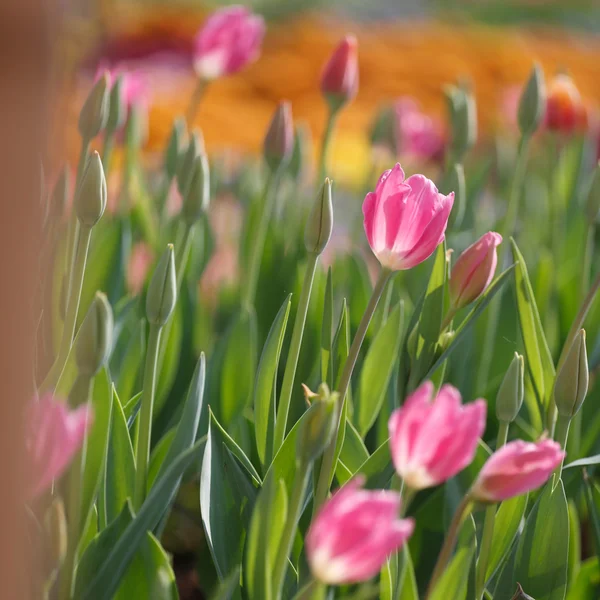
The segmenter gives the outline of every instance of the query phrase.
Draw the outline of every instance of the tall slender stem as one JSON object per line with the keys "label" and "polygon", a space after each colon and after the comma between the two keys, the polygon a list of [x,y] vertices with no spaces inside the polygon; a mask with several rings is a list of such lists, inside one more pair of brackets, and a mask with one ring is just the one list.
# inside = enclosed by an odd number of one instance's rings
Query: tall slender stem
{"label": "tall slender stem", "polygon": [[186,121],[188,129],[192,127],[196,117],[200,103],[207,86],[207,82],[205,79],[199,78],[190,99],[186,113]]}
{"label": "tall slender stem", "polygon": [[147,471],[150,452],[152,421],[152,417],[156,386],[158,354],[162,327],[151,323],[147,349],[140,411],[136,442],[136,472],[134,492],[134,504],[136,511],[140,508],[145,498],[147,481]]}
{"label": "tall slender stem", "polygon": [[330,107],[328,112],[327,119],[322,139],[319,166],[319,175],[318,182],[322,182],[325,178],[328,165],[329,150],[330,150],[332,136],[337,118],[338,110],[334,109]]}
{"label": "tall slender stem", "polygon": [[587,226],[583,262],[581,284],[581,299],[583,300],[589,288],[591,277],[594,247],[594,242],[596,230],[596,222],[590,221]]}
{"label": "tall slender stem", "polygon": [[[482,599],[484,594],[486,579],[486,574],[492,547],[493,534],[494,530],[494,522],[496,514],[497,504],[492,504],[487,507],[485,514],[480,550],[477,564],[476,583],[476,600]],[[498,432],[496,450],[505,445],[508,437],[509,423],[505,421],[500,421]]]}
{"label": "tall slender stem", "polygon": [[349,351],[340,380],[339,393],[336,409],[336,422],[331,441],[324,453],[313,503],[313,514],[315,514],[326,499],[333,475],[337,439],[341,417],[341,407],[348,389],[353,371],[357,361],[359,353],[371,320],[388,281],[393,273],[387,269],[382,268],[378,279]]}
{"label": "tall slender stem", "polygon": [[304,280],[299,300],[284,374],[275,424],[273,453],[266,457],[270,460],[271,456],[275,455],[283,443],[285,436],[288,417],[296,371],[300,353],[303,335],[313,283],[315,273],[319,255],[315,253],[309,253]]}

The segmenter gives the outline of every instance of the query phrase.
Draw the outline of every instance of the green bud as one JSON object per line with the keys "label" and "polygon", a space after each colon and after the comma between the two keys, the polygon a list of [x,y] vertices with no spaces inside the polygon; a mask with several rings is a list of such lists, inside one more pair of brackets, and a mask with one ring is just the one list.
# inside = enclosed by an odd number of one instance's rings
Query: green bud
{"label": "green bud", "polygon": [[168,179],[171,180],[176,176],[179,163],[183,158],[182,149],[186,132],[186,127],[185,120],[181,118],[177,118],[174,122],[170,137],[165,151],[164,160],[164,166]]}
{"label": "green bud", "polygon": [[108,119],[109,107],[109,93],[108,89],[109,85],[108,74],[105,72],[96,82],[90,92],[80,112],[78,124],[79,132],[84,140],[90,140],[97,136],[104,128]]}
{"label": "green bud", "polygon": [[303,179],[307,171],[310,164],[310,154],[312,145],[310,129],[307,124],[303,124],[296,127],[294,139],[294,143],[289,165],[289,171],[291,176],[294,180],[299,181]]}
{"label": "green bud", "polygon": [[462,159],[468,150],[472,148],[476,141],[477,135],[477,118],[475,101],[473,95],[465,90],[454,86],[449,86],[446,90],[446,95],[448,103],[449,118],[451,126],[451,147],[452,155],[458,162],[462,162]]}
{"label": "green bud", "polygon": [[266,163],[272,171],[276,171],[281,167],[287,165],[291,157],[293,148],[294,138],[294,134],[291,104],[288,102],[280,102],[272,118],[263,143],[263,153]]}
{"label": "green bud", "polygon": [[533,597],[525,593],[522,587],[518,582],[517,584],[517,589],[514,596],[513,596],[511,600],[535,600]]}
{"label": "green bud", "polygon": [[384,106],[378,110],[372,123],[370,131],[370,140],[372,146],[384,149],[393,156],[396,156],[398,151],[396,124],[396,118],[394,109],[390,106]]}
{"label": "green bud", "polygon": [[442,191],[445,195],[454,192],[455,196],[453,208],[450,215],[450,221],[451,227],[460,227],[464,217],[466,206],[466,184],[463,165],[459,163],[454,163],[447,173]]}
{"label": "green bud", "polygon": [[191,136],[188,146],[179,163],[177,174],[177,183],[180,194],[184,198],[186,197],[194,174],[196,159],[199,154],[204,151],[204,143],[200,132],[196,129]]}
{"label": "green bud", "polygon": [[123,89],[123,76],[119,75],[116,79],[110,91],[109,98],[109,105],[108,116],[105,128],[107,132],[113,133],[122,128],[125,123],[127,114],[127,110],[124,98]]}
{"label": "green bud", "polygon": [[46,532],[46,538],[48,545],[48,550],[49,558],[54,569],[61,566],[67,553],[67,527],[64,504],[60,497],[55,497],[44,517],[44,524]]}
{"label": "green bud", "polygon": [[74,202],[76,216],[82,224],[87,226],[92,227],[97,223],[102,216],[106,207],[107,197],[107,190],[105,177],[102,162],[100,156],[96,150],[89,156]]}
{"label": "green bud", "polygon": [[106,364],[112,347],[113,319],[112,310],[105,294],[97,292],[86,314],[78,333],[75,345],[75,358],[79,373],[92,377]]}
{"label": "green bud", "polygon": [[506,423],[511,423],[517,416],[522,405],[524,397],[524,360],[523,356],[515,352],[514,357],[504,377],[497,394],[496,401],[496,415],[499,420]]}
{"label": "green bud", "polygon": [[162,327],[168,320],[175,307],[177,293],[176,274],[175,270],[174,249],[172,244],[168,244],[166,249],[163,253],[156,267],[148,287],[146,301],[146,312],[149,323],[155,325]]}
{"label": "green bud", "polygon": [[184,199],[182,210],[182,214],[188,225],[192,225],[198,221],[208,208],[210,197],[210,176],[208,158],[202,150],[196,158],[193,172],[193,176],[187,194]]}
{"label": "green bud", "polygon": [[588,218],[591,223],[595,223],[597,219],[600,208],[600,161],[594,171],[587,196],[586,207],[586,213]]}
{"label": "green bud", "polygon": [[585,330],[581,329],[577,334],[573,341],[563,364],[555,379],[554,392],[554,398],[558,412],[562,416],[571,418],[578,412],[587,394],[589,381],[589,376]]}
{"label": "green bud", "polygon": [[297,438],[297,449],[298,457],[305,463],[309,463],[318,458],[329,444],[333,433],[335,421],[335,409],[338,398],[337,392],[331,393],[327,385],[322,382],[316,395],[308,390],[307,397],[312,399],[311,405],[304,417]]}
{"label": "green bud", "polygon": [[52,219],[57,221],[63,218],[70,193],[70,169],[68,165],[65,165],[61,171],[52,192],[50,200],[50,212]]}
{"label": "green bud", "polygon": [[527,82],[521,95],[518,110],[518,123],[522,135],[531,135],[537,130],[543,118],[546,105],[546,92],[543,72],[539,65],[535,64]]}
{"label": "green bud", "polygon": [[321,254],[324,250],[331,236],[333,225],[333,214],[331,184],[330,178],[326,178],[324,184],[322,185],[317,198],[309,215],[305,228],[305,246],[308,252],[317,254]]}

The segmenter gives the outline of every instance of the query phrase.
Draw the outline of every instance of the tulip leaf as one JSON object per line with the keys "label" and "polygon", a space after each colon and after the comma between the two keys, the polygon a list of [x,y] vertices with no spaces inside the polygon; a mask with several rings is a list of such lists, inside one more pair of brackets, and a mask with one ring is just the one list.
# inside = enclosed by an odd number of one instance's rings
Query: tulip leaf
{"label": "tulip leaf", "polygon": [[600,464],[600,454],[593,456],[582,458],[569,463],[563,467],[563,470],[566,469],[578,467],[585,467]]}
{"label": "tulip leaf", "polygon": [[158,377],[154,410],[154,414],[158,416],[166,401],[176,376],[180,362],[181,349],[184,332],[184,304],[181,302],[177,302],[172,315],[163,328],[160,347]]}
{"label": "tulip leaf", "polygon": [[210,600],[231,600],[234,596],[235,593],[239,591],[240,581],[240,566],[238,565],[227,576],[224,580],[220,582]]}
{"label": "tulip leaf", "polygon": [[360,467],[355,474],[362,474],[367,478],[366,487],[373,489],[386,488],[394,474],[395,470],[390,457],[390,453],[389,440],[386,440]]}
{"label": "tulip leaf", "polygon": [[328,383],[329,387],[333,389],[333,359],[332,355],[333,339],[333,295],[332,272],[330,267],[328,270],[324,301],[321,338],[321,381]]}
{"label": "tulip leaf", "polygon": [[[128,399],[141,390],[141,382],[136,390],[136,386],[139,382],[141,371],[143,367],[145,354],[145,330],[146,324],[144,319],[140,319],[137,324],[129,340],[124,354],[119,361],[117,374],[115,378],[119,398]],[[111,374],[115,375],[111,365]]]}
{"label": "tulip leaf", "polygon": [[267,468],[272,456],[276,398],[276,380],[279,361],[291,305],[291,295],[288,295],[273,322],[263,349],[257,372],[254,393],[254,414],[256,445],[259,458],[262,466]]}
{"label": "tulip leaf", "polygon": [[355,422],[358,430],[362,437],[366,435],[375,422],[385,399],[388,386],[396,362],[398,358],[402,334],[404,310],[402,300],[394,309],[384,325],[378,332],[370,346],[364,361],[360,374],[358,404],[355,411]]}
{"label": "tulip leaf", "polygon": [[339,458],[352,473],[356,472],[364,463],[369,457],[369,453],[359,433],[349,420],[347,420],[344,440]]}
{"label": "tulip leaf", "polygon": [[149,461],[147,483],[147,489],[150,490],[156,480],[159,471],[166,457],[175,436],[176,428],[174,427],[166,432],[156,444],[152,450]]}
{"label": "tulip leaf", "polygon": [[380,592],[379,597],[383,600],[419,600],[418,590],[413,566],[408,545],[405,545],[399,552],[395,553],[389,558],[381,569],[380,584]]}

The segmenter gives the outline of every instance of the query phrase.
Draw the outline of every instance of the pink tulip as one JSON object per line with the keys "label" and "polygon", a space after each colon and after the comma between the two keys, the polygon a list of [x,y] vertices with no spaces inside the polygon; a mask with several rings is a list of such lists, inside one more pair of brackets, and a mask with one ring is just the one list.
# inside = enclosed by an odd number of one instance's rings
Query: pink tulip
{"label": "pink tulip", "polygon": [[66,404],[53,398],[52,394],[47,394],[29,407],[27,418],[27,437],[26,442],[32,471],[30,497],[36,497],[50,486],[53,480],[60,477],[82,445],[87,430],[91,422],[91,414],[86,404],[70,412]]}
{"label": "pink tulip", "polygon": [[397,148],[400,155],[409,157],[415,160],[438,160],[442,158],[445,146],[445,139],[441,123],[429,115],[422,112],[415,101],[407,96],[397,100],[394,107],[396,126]]}
{"label": "pink tulip", "polygon": [[132,70],[128,70],[121,66],[117,66],[111,69],[106,67],[106,65],[100,64],[96,72],[95,80],[99,79],[104,73],[107,73],[111,87],[119,76],[122,80],[121,91],[123,104],[127,108],[127,114],[134,104],[147,108],[148,107],[150,95],[146,81],[139,71]]}
{"label": "pink tulip", "polygon": [[454,200],[454,192],[446,196],[438,192],[434,183],[422,175],[414,175],[405,180],[405,175],[399,163],[394,168],[383,173],[378,182],[375,191],[367,194],[363,204],[364,224],[366,235],[372,250],[383,267],[393,270],[404,270],[412,268],[427,259],[444,239],[448,219]]}
{"label": "pink tulip", "polygon": [[434,399],[434,384],[428,381],[424,383],[409,396],[402,407],[394,411],[389,420],[390,443],[393,462],[398,473],[409,488],[417,490],[437,485],[455,475],[471,463],[474,457],[478,442],[485,428],[486,402],[481,399],[462,407],[460,391],[450,385],[444,385]]}
{"label": "pink tulip", "polygon": [[402,546],[412,534],[414,527],[413,519],[398,519],[401,499],[399,494],[389,491],[373,491],[360,489],[365,480],[361,476],[348,483],[334,494],[318,513],[310,528],[306,537],[306,550],[309,566],[315,578],[324,583],[334,585],[362,582],[376,576],[387,557]]}
{"label": "pink tulip", "polygon": [[358,91],[359,80],[357,50],[357,39],[352,35],[347,35],[339,44],[329,59],[324,68],[321,78],[321,90],[324,96],[334,102],[340,105],[353,99],[356,95]]}
{"label": "pink tulip", "polygon": [[142,290],[149,270],[154,260],[154,254],[149,246],[143,242],[139,242],[134,245],[132,249],[127,268],[126,280],[127,282],[127,288],[130,294],[135,295],[139,294]]}
{"label": "pink tulip", "polygon": [[250,12],[247,8],[240,6],[230,6],[216,11],[207,21],[194,40],[194,68],[199,77],[206,80],[214,79],[237,72],[250,63],[255,61],[259,56],[265,29],[263,18]]}
{"label": "pink tulip", "polygon": [[545,440],[535,443],[526,442],[520,440],[509,443],[498,450],[489,458],[481,470],[471,492],[472,496],[479,501],[495,503],[536,489],[547,481],[552,473],[561,463],[565,455],[558,443],[551,440]]}
{"label": "pink tulip", "polygon": [[488,287],[494,276],[498,260],[496,247],[502,242],[502,236],[494,232],[487,232],[477,241],[466,249],[458,258],[452,270],[449,285],[449,292],[452,305],[455,309],[462,308],[477,299]]}

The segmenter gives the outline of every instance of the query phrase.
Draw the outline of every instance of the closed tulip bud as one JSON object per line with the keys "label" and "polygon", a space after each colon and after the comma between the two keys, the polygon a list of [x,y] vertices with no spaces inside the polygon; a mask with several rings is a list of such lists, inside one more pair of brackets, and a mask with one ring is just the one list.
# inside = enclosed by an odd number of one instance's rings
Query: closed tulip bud
{"label": "closed tulip bud", "polygon": [[558,413],[563,416],[571,418],[578,412],[585,399],[588,390],[589,376],[585,330],[581,329],[574,338],[565,360],[555,379],[554,392],[554,397]]}
{"label": "closed tulip bud", "polygon": [[477,118],[475,101],[473,95],[465,90],[451,85],[446,91],[447,96],[451,129],[451,149],[453,157],[460,162],[467,151],[473,147],[477,138]]}
{"label": "closed tulip bud", "polygon": [[281,167],[287,165],[292,155],[294,135],[291,105],[289,102],[281,102],[278,106],[271,121],[264,140],[263,147],[263,153],[267,164],[272,171],[276,171]]}
{"label": "closed tulip bud", "polygon": [[457,310],[469,304],[478,298],[488,287],[494,276],[497,264],[497,254],[496,247],[503,241],[499,233],[489,232],[482,236],[479,240],[467,248],[459,257],[452,270],[449,285],[449,294],[452,307]]}
{"label": "closed tulip bud", "polygon": [[336,48],[326,64],[321,77],[321,91],[329,104],[332,111],[337,111],[357,95],[359,83],[357,48],[357,41],[355,35],[347,35]]}
{"label": "closed tulip bud", "polygon": [[503,422],[508,423],[512,422],[517,416],[522,405],[524,397],[524,361],[523,356],[515,352],[514,357],[506,373],[498,391],[496,402],[496,414],[498,419]]}
{"label": "closed tulip bud", "polygon": [[201,133],[196,129],[192,134],[186,151],[180,159],[177,172],[177,183],[178,189],[182,197],[185,198],[189,190],[194,173],[196,163],[196,159],[199,154],[204,151],[204,142]]}
{"label": "closed tulip bud", "polygon": [[57,221],[63,217],[68,201],[70,193],[70,169],[68,165],[65,165],[61,170],[53,189],[50,201],[50,213],[52,218]]}
{"label": "closed tulip bud", "polygon": [[164,160],[164,166],[168,179],[171,180],[176,176],[179,164],[183,157],[183,153],[182,151],[184,139],[186,132],[186,127],[185,120],[181,118],[177,118],[174,122],[170,137],[165,151]]}
{"label": "closed tulip bud", "polygon": [[448,194],[454,191],[454,202],[453,209],[450,215],[449,221],[450,227],[460,227],[464,217],[466,206],[466,184],[463,165],[459,163],[454,163],[448,172],[445,178],[443,192]]}
{"label": "closed tulip bud", "polygon": [[546,108],[546,92],[543,72],[539,65],[535,64],[521,96],[518,109],[518,121],[521,134],[527,136],[533,134],[542,122]]}
{"label": "closed tulip bud", "polygon": [[535,600],[533,597],[525,593],[522,587],[518,582],[517,584],[517,589],[514,596],[513,596],[511,600]]}
{"label": "closed tulip bud", "polygon": [[322,186],[308,218],[305,229],[305,246],[308,252],[316,254],[321,254],[327,245],[331,236],[333,225],[333,214],[331,184],[330,178],[326,178]]}
{"label": "closed tulip bud", "polygon": [[45,522],[46,538],[48,542],[49,557],[53,568],[61,567],[67,552],[67,527],[64,504],[60,497],[55,497],[45,516]]}
{"label": "closed tulip bud", "polygon": [[335,407],[338,397],[337,392],[331,393],[327,385],[322,382],[316,395],[311,394],[311,405],[304,418],[297,439],[297,454],[304,463],[310,463],[321,455],[329,443],[333,434],[335,419]]}
{"label": "closed tulip bud", "polygon": [[166,323],[174,309],[177,295],[177,288],[174,255],[174,249],[172,244],[168,244],[156,267],[148,287],[146,302],[146,312],[149,323],[161,327]]}
{"label": "closed tulip bud", "polygon": [[104,128],[107,122],[109,111],[109,78],[106,72],[98,78],[88,96],[80,112],[78,124],[79,132],[84,140],[90,140],[97,136]]}
{"label": "closed tulip bud", "polygon": [[105,294],[97,292],[88,310],[78,333],[75,346],[75,357],[77,366],[80,373],[92,377],[106,364],[112,347],[113,319],[112,310]]}
{"label": "closed tulip bud", "polygon": [[197,222],[206,211],[208,207],[210,198],[210,190],[209,167],[207,156],[204,152],[200,152],[195,161],[194,172],[187,194],[184,199],[182,211],[183,216],[189,226]]}
{"label": "closed tulip bud", "polygon": [[107,132],[112,133],[122,128],[125,123],[127,115],[127,108],[124,93],[124,82],[123,75],[119,75],[115,80],[110,91],[109,98],[109,107],[107,120],[105,128]]}
{"label": "closed tulip bud", "polygon": [[88,159],[79,187],[77,190],[74,204],[76,216],[82,224],[92,228],[99,220],[102,216],[106,207],[107,199],[107,189],[105,177],[101,159],[99,153],[94,151]]}

